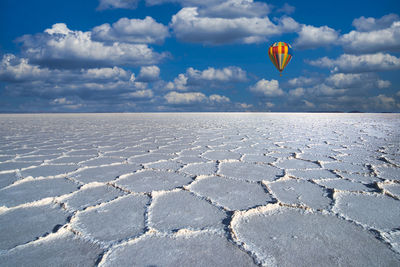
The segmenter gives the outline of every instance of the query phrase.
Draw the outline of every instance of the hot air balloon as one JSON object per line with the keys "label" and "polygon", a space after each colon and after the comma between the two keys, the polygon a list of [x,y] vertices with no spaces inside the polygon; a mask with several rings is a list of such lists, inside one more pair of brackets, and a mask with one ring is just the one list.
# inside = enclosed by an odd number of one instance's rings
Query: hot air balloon
{"label": "hot air balloon", "polygon": [[270,46],[268,52],[270,59],[275,66],[279,71],[280,72],[280,76],[282,76],[282,72],[287,65],[290,61],[292,57],[293,53],[292,52],[292,48],[290,44],[283,42],[275,42],[274,44]]}

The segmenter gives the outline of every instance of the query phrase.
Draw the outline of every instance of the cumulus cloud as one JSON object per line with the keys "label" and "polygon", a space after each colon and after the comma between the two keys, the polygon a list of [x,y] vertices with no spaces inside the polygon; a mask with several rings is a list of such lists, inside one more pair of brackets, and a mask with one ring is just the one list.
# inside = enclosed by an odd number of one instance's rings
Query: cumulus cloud
{"label": "cumulus cloud", "polygon": [[208,105],[220,104],[225,103],[229,103],[230,101],[229,97],[219,95],[217,94],[213,94],[208,97],[204,94],[200,92],[193,92],[181,93],[174,91],[172,91],[165,95],[164,98],[168,104],[175,105],[179,105],[198,104],[200,103]]}
{"label": "cumulus cloud", "polygon": [[355,74],[349,73],[338,73],[331,75],[326,79],[326,83],[333,86],[337,88],[363,88],[367,89],[368,88],[378,88],[380,89],[389,87],[391,85],[390,81],[387,81],[379,79],[376,74],[364,73],[359,73]]}
{"label": "cumulus cloud", "polygon": [[199,12],[200,16],[207,17],[232,18],[245,17],[258,17],[266,15],[270,10],[270,6],[267,4],[262,2],[250,0],[186,0],[146,0],[147,5],[156,5],[165,3],[169,2],[178,3],[184,7],[197,7]]}
{"label": "cumulus cloud", "polygon": [[152,98],[154,95],[153,91],[150,89],[145,89],[143,90],[137,90],[137,91],[124,94],[123,95],[124,97],[129,98],[141,99],[142,98]]}
{"label": "cumulus cloud", "polygon": [[197,70],[191,67],[186,70],[186,73],[182,74],[179,74],[177,78],[175,78],[173,82],[169,82],[166,87],[169,90],[186,90],[190,87],[197,87],[202,86],[213,87],[218,86],[224,83],[228,83],[243,82],[247,81],[247,75],[245,71],[238,67],[233,66],[229,66],[229,67],[218,69],[211,67],[204,70]]}
{"label": "cumulus cloud", "polygon": [[151,17],[147,16],[144,20],[136,19],[121,18],[116,22],[111,25],[107,23],[101,25],[93,28],[91,36],[93,41],[119,42],[136,43],[162,43],[165,38],[169,36],[168,27],[162,24],[158,23]]}
{"label": "cumulus cloud", "polygon": [[97,8],[98,10],[113,9],[133,9],[137,8],[137,6],[140,0],[99,0],[99,5]]}
{"label": "cumulus cloud", "polygon": [[166,84],[166,89],[171,90],[178,90],[182,91],[187,90],[187,82],[188,78],[183,74],[179,74],[177,78],[175,78],[173,82],[168,82],[167,86]]}
{"label": "cumulus cloud", "polygon": [[212,81],[215,82],[243,82],[247,80],[246,72],[240,68],[235,66],[231,66],[221,69],[217,69],[210,67],[205,70],[201,71],[193,68],[188,68],[186,73],[189,79],[189,83],[195,83],[193,84],[200,83]]}
{"label": "cumulus cloud", "polygon": [[323,67],[332,69],[333,72],[356,73],[365,72],[369,72],[384,71],[400,69],[400,59],[395,56],[389,54],[379,53],[374,54],[358,55],[343,54],[338,59],[332,59],[325,57],[316,60],[306,61],[311,65],[318,67]]}
{"label": "cumulus cloud", "polygon": [[19,58],[12,54],[5,54],[2,59],[0,63],[0,81],[15,82],[28,81],[40,78],[44,79],[50,76],[50,72],[47,68],[43,69],[37,66],[29,64],[28,60],[24,58]]}
{"label": "cumulus cloud", "polygon": [[[378,30],[366,31],[368,32],[352,31],[348,34],[344,34],[340,39],[341,44],[346,52],[359,54],[360,53],[370,53],[388,51],[400,51],[400,20],[399,20],[392,23],[389,27],[382,29],[379,27],[374,27]],[[373,27],[367,27],[370,28],[375,28]]]}
{"label": "cumulus cloud", "polygon": [[362,32],[366,32],[378,30],[387,28],[391,26],[393,22],[398,21],[400,20],[399,16],[396,14],[389,14],[377,19],[376,19],[372,17],[365,18],[364,16],[360,17],[361,18],[354,19],[352,24],[356,29],[357,31]]}
{"label": "cumulus cloud", "polygon": [[255,2],[252,0],[230,0],[226,1],[215,1],[215,4],[205,6],[199,9],[199,13],[201,16],[208,17],[230,18],[249,17],[260,17],[266,15],[270,10],[269,6],[265,3],[259,2]]}
{"label": "cumulus cloud", "polygon": [[210,94],[209,99],[210,101],[218,103],[230,102],[230,99],[228,97],[215,94],[211,95]]}
{"label": "cumulus cloud", "polygon": [[285,20],[280,25],[276,25],[270,21],[268,17],[252,17],[226,18],[204,17],[200,16],[199,12],[197,7],[188,7],[180,10],[177,14],[173,16],[170,25],[177,38],[186,42],[212,44],[241,43],[257,43],[265,41],[268,37],[280,34],[287,31],[291,31],[294,25],[293,21]]}
{"label": "cumulus cloud", "polygon": [[297,88],[289,91],[289,95],[291,96],[298,97],[302,96],[306,93],[305,92],[304,88],[300,87]]}
{"label": "cumulus cloud", "polygon": [[150,97],[152,92],[147,89],[148,82],[140,82],[136,80],[134,73],[119,67],[105,68],[75,69],[51,69],[30,64],[28,59],[23,58],[19,58],[11,54],[3,55],[0,65],[0,81],[6,82],[5,89],[5,93],[9,95],[20,96],[38,96],[47,98],[56,96],[56,101],[52,104],[69,104],[67,103],[61,103],[66,96],[74,95],[83,98],[92,98],[97,99],[113,97],[118,98],[120,94],[129,93],[133,93],[131,97],[140,98],[140,95]]}
{"label": "cumulus cloud", "polygon": [[253,92],[260,95],[273,97],[276,96],[280,96],[284,94],[283,90],[279,87],[279,82],[276,80],[272,80],[270,81],[263,79],[259,81],[255,84],[256,85],[250,87],[249,90]]}
{"label": "cumulus cloud", "polygon": [[320,80],[319,78],[311,77],[307,77],[301,76],[289,80],[288,83],[291,87],[295,87],[310,86],[315,84],[321,81]]}
{"label": "cumulus cloud", "polygon": [[139,82],[149,82],[159,80],[160,69],[156,66],[155,65],[153,66],[147,66],[141,67],[140,72],[136,80]]}
{"label": "cumulus cloud", "polygon": [[132,44],[115,42],[111,44],[107,44],[91,40],[91,32],[73,31],[69,29],[64,23],[58,23],[53,25],[51,29],[46,29],[45,32],[34,35],[25,35],[17,40],[22,43],[23,55],[29,58],[30,62],[44,66],[63,68],[85,68],[101,66],[127,65],[131,66],[144,65],[150,65],[158,62],[164,58],[167,54],[159,54],[155,52],[145,44]]}
{"label": "cumulus cloud", "polygon": [[334,43],[338,40],[339,35],[337,31],[327,26],[316,27],[309,25],[302,25],[301,29],[298,33],[298,37],[295,41],[295,46],[301,49],[312,49],[317,47],[330,45]]}
{"label": "cumulus cloud", "polygon": [[172,91],[165,95],[164,97],[168,104],[186,104],[197,103],[202,102],[207,100],[207,98],[203,93],[197,92],[180,93],[175,91]]}
{"label": "cumulus cloud", "polygon": [[385,110],[391,110],[397,107],[398,108],[400,108],[400,106],[393,97],[390,97],[383,94],[379,94],[378,96],[372,97],[371,98],[371,99],[377,108]]}

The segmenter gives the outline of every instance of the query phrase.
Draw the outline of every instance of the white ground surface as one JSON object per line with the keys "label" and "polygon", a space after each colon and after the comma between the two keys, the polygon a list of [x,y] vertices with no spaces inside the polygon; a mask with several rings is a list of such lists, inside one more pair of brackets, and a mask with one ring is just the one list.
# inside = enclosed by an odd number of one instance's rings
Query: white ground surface
{"label": "white ground surface", "polygon": [[400,266],[400,115],[394,114],[148,114],[0,115],[0,266],[253,266]]}

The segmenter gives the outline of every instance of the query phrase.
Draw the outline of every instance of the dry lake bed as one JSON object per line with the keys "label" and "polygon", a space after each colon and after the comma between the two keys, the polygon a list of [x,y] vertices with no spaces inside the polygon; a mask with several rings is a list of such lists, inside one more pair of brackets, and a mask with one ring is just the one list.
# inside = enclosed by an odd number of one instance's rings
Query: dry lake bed
{"label": "dry lake bed", "polygon": [[400,114],[224,113],[146,113],[142,114],[72,114],[0,115],[0,266],[274,266],[400,266]]}

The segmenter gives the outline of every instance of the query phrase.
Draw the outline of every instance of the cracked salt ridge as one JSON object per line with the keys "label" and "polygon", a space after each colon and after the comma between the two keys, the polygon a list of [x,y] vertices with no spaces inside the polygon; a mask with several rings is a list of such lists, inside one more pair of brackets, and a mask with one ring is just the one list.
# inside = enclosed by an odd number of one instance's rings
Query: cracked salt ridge
{"label": "cracked salt ridge", "polygon": [[400,200],[400,185],[399,183],[395,183],[391,182],[393,183],[384,183],[378,184],[379,187],[385,190],[385,192],[387,192],[395,197]]}
{"label": "cracked salt ridge", "polygon": [[230,243],[225,237],[203,231],[195,232],[182,230],[171,236],[154,233],[147,234],[139,238],[120,245],[112,249],[105,256],[98,266],[170,266],[172,267],[179,266],[256,266],[250,256],[237,248],[234,244]]}
{"label": "cracked salt ridge", "polygon": [[224,226],[222,222],[226,217],[226,213],[203,199],[202,199],[187,191],[175,189],[175,190],[164,192],[152,192],[153,200],[149,209],[149,226],[163,232],[174,232],[182,228],[196,230],[210,229],[212,230],[223,231]]}
{"label": "cracked salt ridge", "polygon": [[145,231],[145,219],[144,215],[150,200],[149,196],[139,195],[126,195],[96,207],[87,209],[84,211],[78,211],[71,220],[71,227],[91,239],[97,240],[105,244],[110,244],[129,238],[137,237]]}
{"label": "cracked salt ridge", "polygon": [[2,206],[11,207],[20,205],[26,203],[37,201],[46,198],[51,197],[55,197],[70,193],[78,190],[78,185],[64,178],[38,179],[26,178],[28,179],[21,180],[14,184],[8,186],[4,188],[0,189],[0,207]]}
{"label": "cracked salt ridge", "polygon": [[273,195],[280,201],[287,204],[299,205],[321,210],[325,209],[329,209],[332,203],[331,195],[333,193],[329,191],[316,184],[309,181],[300,180],[287,178],[288,179],[281,179],[275,182],[267,183],[264,182]]}
{"label": "cracked salt ridge", "polygon": [[58,198],[58,201],[66,204],[66,208],[74,210],[81,210],[91,206],[93,206],[110,201],[126,194],[127,193],[108,185],[103,183],[93,182],[94,183],[87,184],[82,186],[79,191],[77,191],[69,195],[65,195]]}
{"label": "cracked salt ridge", "polygon": [[327,188],[335,189],[336,190],[350,191],[367,192],[371,192],[376,191],[378,190],[374,187],[370,185],[366,185],[361,183],[343,179],[328,179],[324,180],[318,180],[314,182],[316,183]]}
{"label": "cracked salt ridge", "polygon": [[122,176],[113,183],[125,189],[135,192],[149,192],[161,190],[168,190],[188,184],[193,181],[193,177],[186,175],[173,172],[162,171],[152,170],[143,170],[137,172],[133,174],[127,175]]}
{"label": "cracked salt ridge", "polygon": [[373,166],[373,169],[376,170],[377,174],[378,177],[383,179],[400,181],[400,169],[399,167],[387,166]]}
{"label": "cracked salt ridge", "polygon": [[60,230],[36,241],[14,248],[3,254],[0,254],[0,261],[2,266],[74,266],[93,266],[103,251],[98,245],[90,243],[81,239],[68,230],[61,228]]}
{"label": "cracked salt ridge", "polygon": [[71,214],[61,209],[60,206],[53,203],[48,199],[46,199],[41,201],[16,208],[4,210],[0,212],[0,222],[2,233],[2,237],[0,240],[0,249],[10,249],[18,245],[21,245],[39,238],[39,237],[47,235],[56,230],[57,226],[67,223]]}
{"label": "cracked salt ridge", "polygon": [[400,262],[400,258],[384,244],[376,239],[371,233],[347,221],[340,219],[333,215],[317,213],[298,209],[283,207],[275,204],[242,212],[236,212],[233,217],[231,225],[235,241],[240,244],[248,251],[255,256],[259,264],[267,266],[319,266],[397,266]]}
{"label": "cracked salt ridge", "polygon": [[266,192],[261,184],[250,183],[243,181],[234,180],[216,176],[212,176],[210,177],[198,178],[191,185],[187,187],[189,190],[209,199],[218,206],[221,206],[229,210],[239,210],[246,209],[257,206],[265,205],[268,203],[275,201],[270,194]]}
{"label": "cracked salt ridge", "polygon": [[400,202],[388,196],[382,194],[364,193],[349,193],[342,192],[334,194],[335,200],[335,205],[332,210],[342,215],[348,219],[356,222],[368,228],[371,228],[382,231],[389,231],[400,228]]}
{"label": "cracked salt ridge", "polygon": [[0,188],[3,188],[10,185],[20,179],[17,175],[16,172],[11,172],[7,173],[0,173]]}

